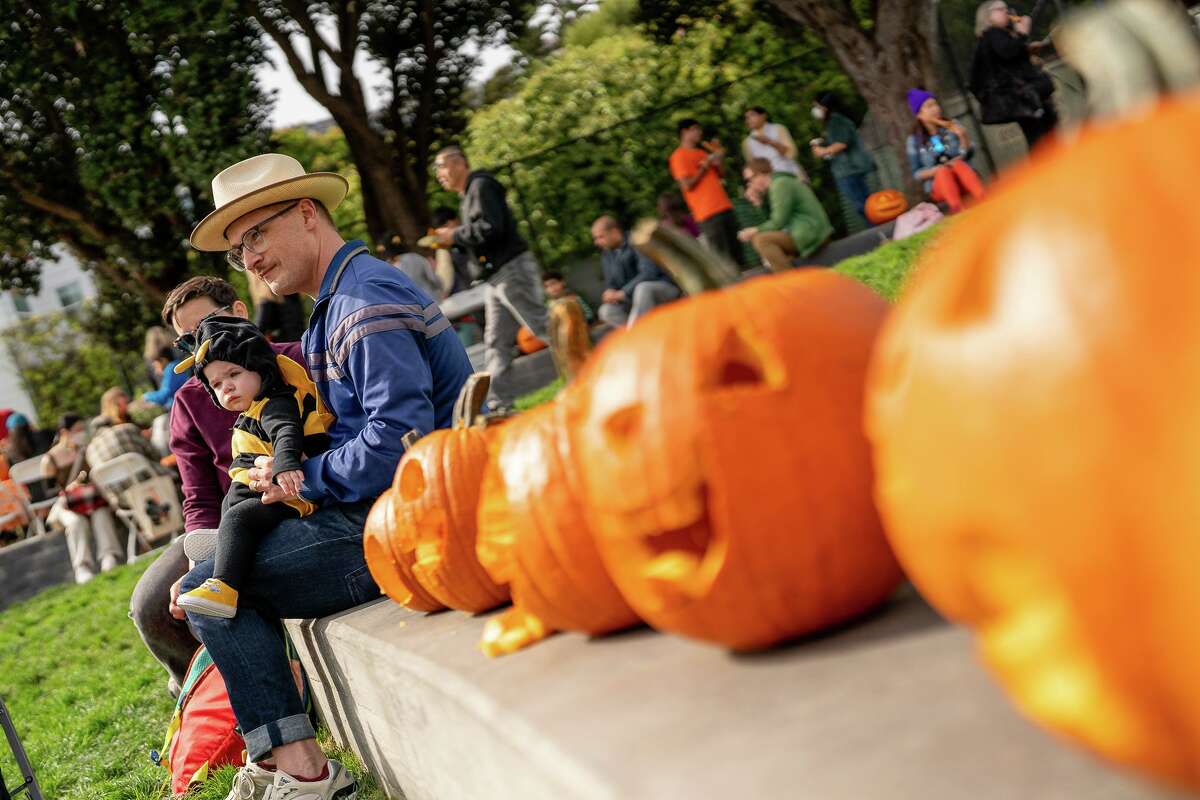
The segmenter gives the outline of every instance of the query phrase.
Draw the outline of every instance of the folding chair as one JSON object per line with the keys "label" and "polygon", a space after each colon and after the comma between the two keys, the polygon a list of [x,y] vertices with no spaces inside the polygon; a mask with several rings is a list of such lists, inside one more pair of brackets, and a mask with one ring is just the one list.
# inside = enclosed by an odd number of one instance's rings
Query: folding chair
{"label": "folding chair", "polygon": [[37,781],[2,698],[0,698],[0,725],[3,729],[10,749],[13,754],[22,778],[22,783],[10,789],[5,782],[4,777],[0,773],[0,800],[12,800],[23,793],[31,800],[44,800],[43,796]]}
{"label": "folding chair", "polygon": [[45,528],[44,521],[50,510],[57,500],[57,493],[48,491],[46,479],[41,476],[41,457],[36,457],[18,463],[10,467],[10,479],[24,487],[29,499],[28,505],[36,519],[36,523],[39,533],[44,532]]}
{"label": "folding chair", "polygon": [[40,534],[43,530],[41,521],[30,507],[25,489],[22,485],[10,479],[0,481],[0,534],[5,534],[11,531],[18,531],[17,538],[21,539]]}
{"label": "folding chair", "polygon": [[183,529],[182,507],[174,482],[170,476],[164,474],[141,453],[126,453],[111,460],[92,467],[90,476],[93,483],[119,502],[114,509],[130,531],[128,543],[128,560],[132,561],[136,554],[139,541],[146,549],[152,549],[167,540],[172,539]]}

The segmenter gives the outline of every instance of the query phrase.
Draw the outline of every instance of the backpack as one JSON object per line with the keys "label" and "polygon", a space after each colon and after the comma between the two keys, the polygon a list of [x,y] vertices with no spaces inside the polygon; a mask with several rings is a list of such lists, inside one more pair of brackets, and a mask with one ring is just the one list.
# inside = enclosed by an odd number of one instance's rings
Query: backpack
{"label": "backpack", "polygon": [[[244,742],[232,708],[224,681],[206,648],[201,646],[193,656],[163,743],[161,751],[151,751],[151,759],[169,771],[172,795],[179,796],[207,780],[211,773],[227,765],[242,767],[245,763]],[[312,712],[301,665],[294,654],[289,638],[287,643],[290,662],[305,708]]]}

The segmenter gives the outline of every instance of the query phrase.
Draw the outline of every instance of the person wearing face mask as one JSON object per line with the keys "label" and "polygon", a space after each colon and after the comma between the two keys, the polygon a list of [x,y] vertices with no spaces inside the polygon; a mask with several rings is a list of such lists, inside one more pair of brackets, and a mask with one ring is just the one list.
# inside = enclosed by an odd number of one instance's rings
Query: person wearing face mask
{"label": "person wearing face mask", "polygon": [[86,425],[82,417],[66,413],[59,422],[57,441],[41,459],[41,473],[44,479],[61,489],[62,493],[46,519],[51,526],[63,528],[76,582],[85,583],[95,577],[97,559],[101,571],[107,572],[121,563],[122,549],[116,533],[115,521],[111,510],[95,492],[88,492],[85,452],[87,441]]}
{"label": "person wearing face mask", "polygon": [[864,211],[866,202],[870,194],[869,177],[877,168],[873,159],[863,146],[855,125],[842,111],[835,95],[827,92],[817,96],[812,109],[813,116],[824,124],[825,130],[824,138],[811,142],[813,156],[828,161],[834,178],[840,192],[848,198],[861,220],[867,223]]}

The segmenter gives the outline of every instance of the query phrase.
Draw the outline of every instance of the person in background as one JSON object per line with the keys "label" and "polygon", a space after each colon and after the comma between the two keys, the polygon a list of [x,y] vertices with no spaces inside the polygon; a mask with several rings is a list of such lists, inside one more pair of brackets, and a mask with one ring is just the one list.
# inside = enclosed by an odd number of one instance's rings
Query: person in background
{"label": "person in background", "polygon": [[[181,360],[172,346],[169,344],[163,347],[153,362],[155,372],[161,376],[161,382],[158,389],[143,394],[142,399],[149,403],[153,403],[167,409],[171,407],[175,393],[187,379],[186,375],[179,375],[174,372],[174,368]],[[99,425],[93,425],[94,430]]]}
{"label": "person in background", "polygon": [[717,145],[707,149],[700,146],[703,133],[700,123],[696,119],[687,118],[678,122],[679,145],[669,158],[670,173],[677,182],[686,202],[701,230],[708,247],[741,267],[743,259],[737,240],[737,223],[730,200],[722,183],[724,153]]}
{"label": "person in background", "polygon": [[764,158],[768,160],[775,171],[792,174],[807,182],[807,176],[796,160],[797,148],[787,128],[779,123],[769,122],[766,110],[760,106],[754,106],[744,111],[744,121],[750,133],[743,141],[742,150],[745,161],[755,158]]}
{"label": "person in background", "polygon": [[585,320],[590,323],[595,320],[595,313],[588,303],[580,296],[569,288],[562,273],[557,271],[548,271],[543,274],[543,289],[547,299],[547,307],[551,306],[555,302],[566,299],[575,299],[579,304]]}
{"label": "person in background", "polygon": [[49,434],[35,428],[23,414],[13,411],[5,421],[7,436],[3,442],[3,454],[11,466],[40,455],[47,451],[51,443]]}
{"label": "person in background", "polygon": [[106,504],[97,505],[89,502],[78,504],[72,502],[73,493],[87,486],[85,450],[87,443],[87,430],[84,420],[77,415],[67,414],[60,419],[56,442],[41,459],[41,474],[45,480],[63,492],[47,517],[48,524],[64,528],[68,551],[76,582],[82,584],[95,577],[97,560],[101,571],[108,572],[122,562],[122,547],[117,537],[115,519],[111,510]]}
{"label": "person in background", "polygon": [[137,453],[144,456],[157,471],[159,456],[154,447],[136,424],[130,423],[109,424],[106,417],[104,423],[94,429],[85,451],[87,465],[91,469],[127,453]]}
{"label": "person in background", "polygon": [[1059,118],[1052,99],[1054,84],[1049,75],[1033,61],[1032,56],[1041,45],[1028,40],[1033,25],[1030,16],[1013,16],[1005,0],[986,0],[977,8],[975,26],[977,42],[971,67],[970,90],[980,102],[982,122],[986,124],[1018,123],[1030,149],[1057,127]]}
{"label": "person in background", "polygon": [[547,314],[542,291],[539,265],[518,231],[516,221],[506,199],[505,189],[495,177],[483,170],[471,170],[467,156],[459,147],[451,146],[440,150],[435,159],[436,176],[442,187],[461,195],[459,225],[439,227],[434,233],[440,246],[456,245],[470,252],[488,286],[484,309],[485,370],[491,374],[489,401],[490,410],[501,411],[511,408],[516,398],[516,388],[510,370],[518,331],[523,326],[543,342],[548,341]]}
{"label": "person in background", "polygon": [[945,119],[940,105],[931,93],[921,89],[913,89],[908,92],[907,99],[915,118],[912,134],[908,137],[906,148],[913,177],[921,182],[926,193],[936,202],[946,204],[952,213],[962,211],[964,191],[976,200],[984,197],[984,187],[979,176],[967,162],[973,152],[968,132],[955,121]]}
{"label": "person in background", "polygon": [[[128,409],[130,400],[129,395],[119,387],[111,387],[102,394],[100,402],[100,417],[106,417],[109,424],[117,424],[131,422]],[[92,421],[93,428],[101,422],[97,418]]]}
{"label": "person in background", "polygon": [[739,231],[739,239],[750,242],[773,272],[789,269],[793,258],[803,258],[819,250],[832,236],[833,228],[823,208],[810,187],[789,173],[772,172],[770,163],[765,159],[751,159],[743,173],[750,190],[759,195],[765,195],[769,198],[770,216],[765,223]]}
{"label": "person in background", "polygon": [[[462,247],[452,246],[435,249],[435,272],[446,296],[469,289],[475,279],[470,263],[470,255]],[[447,207],[438,207],[432,214],[431,223],[433,228],[456,227],[459,223],[457,210]]]}
{"label": "person in background", "polygon": [[823,139],[815,140],[811,145],[813,155],[829,162],[832,174],[840,192],[849,199],[856,213],[864,223],[869,224],[865,216],[865,204],[870,194],[869,177],[877,168],[873,159],[863,146],[856,127],[849,117],[842,111],[836,95],[826,92],[817,96],[812,108],[812,116],[824,124],[825,134]]}
{"label": "person in background", "polygon": [[661,222],[670,224],[686,232],[695,238],[699,238],[701,232],[699,227],[693,219],[683,198],[678,191],[668,191],[663,193],[658,197],[656,205],[658,219]]}
{"label": "person in background", "polygon": [[297,293],[280,298],[275,295],[267,284],[255,276],[247,274],[247,283],[254,306],[253,322],[270,341],[285,342],[299,341],[306,325],[306,313],[302,298]]}
{"label": "person in background", "polygon": [[599,316],[602,321],[615,327],[631,325],[641,316],[653,308],[681,297],[681,292],[673,280],[652,261],[633,248],[617,220],[609,215],[603,215],[594,222],[591,230],[593,242],[602,253],[602,266],[605,284]]}
{"label": "person in background", "polygon": [[160,358],[163,349],[171,347],[172,337],[169,331],[161,326],[151,326],[146,331],[144,339],[143,358],[146,368],[146,376],[151,386],[157,389],[161,387],[164,376],[161,369]]}
{"label": "person in background", "polygon": [[387,239],[383,258],[410,278],[416,286],[427,294],[432,301],[442,300],[446,295],[444,288],[436,273],[432,261],[424,255],[411,249],[399,234],[392,234]]}

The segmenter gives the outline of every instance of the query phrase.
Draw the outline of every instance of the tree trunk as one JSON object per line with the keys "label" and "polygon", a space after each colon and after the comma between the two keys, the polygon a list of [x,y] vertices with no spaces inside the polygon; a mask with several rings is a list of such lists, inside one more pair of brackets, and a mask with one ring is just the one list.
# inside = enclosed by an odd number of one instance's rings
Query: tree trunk
{"label": "tree trunk", "polygon": [[374,131],[362,132],[350,124],[343,124],[338,120],[359,175],[361,196],[365,220],[369,234],[376,243],[384,242],[388,235],[398,231],[410,244],[424,234],[427,216],[417,204],[424,205],[424,190],[419,198],[406,196],[394,173],[391,147]]}
{"label": "tree trunk", "polygon": [[848,3],[837,0],[770,0],[783,13],[809,27],[825,44],[866,101],[869,109],[897,158],[907,195],[920,199],[922,193],[908,166],[905,144],[912,127],[913,116],[907,105],[906,94],[909,89],[919,87],[937,91],[936,58],[936,7],[933,0],[877,0],[872,37],[859,23]]}

